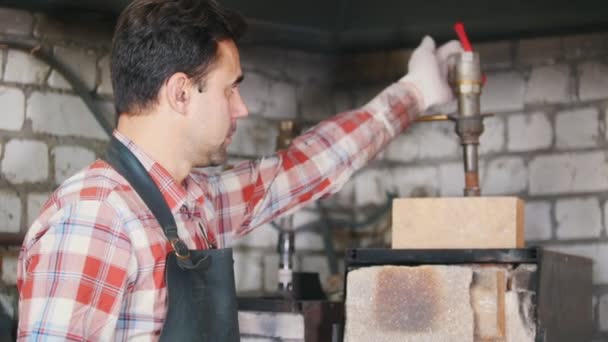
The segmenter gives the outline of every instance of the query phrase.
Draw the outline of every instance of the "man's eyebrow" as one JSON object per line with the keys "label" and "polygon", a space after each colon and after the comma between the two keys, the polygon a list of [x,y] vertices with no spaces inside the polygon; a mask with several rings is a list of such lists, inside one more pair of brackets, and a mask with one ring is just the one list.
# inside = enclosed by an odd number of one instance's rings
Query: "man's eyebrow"
{"label": "man's eyebrow", "polygon": [[244,79],[244,75],[241,74],[233,83],[233,86],[235,86],[241,83]]}

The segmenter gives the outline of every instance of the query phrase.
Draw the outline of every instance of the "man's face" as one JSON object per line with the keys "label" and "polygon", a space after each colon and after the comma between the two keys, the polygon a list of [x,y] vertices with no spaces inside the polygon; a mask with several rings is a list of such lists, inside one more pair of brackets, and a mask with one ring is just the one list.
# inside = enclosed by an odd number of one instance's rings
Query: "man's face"
{"label": "man's face", "polygon": [[[218,59],[207,76],[205,85],[201,93],[194,91],[188,110],[189,127],[187,129],[192,146],[186,147],[194,153],[194,167],[200,167],[218,165],[224,163],[227,157],[226,150],[236,129],[236,123],[237,119],[247,116],[248,110],[242,99],[238,86],[243,78],[238,50],[233,41],[228,40],[218,43]],[[193,85],[197,88],[201,85]]]}

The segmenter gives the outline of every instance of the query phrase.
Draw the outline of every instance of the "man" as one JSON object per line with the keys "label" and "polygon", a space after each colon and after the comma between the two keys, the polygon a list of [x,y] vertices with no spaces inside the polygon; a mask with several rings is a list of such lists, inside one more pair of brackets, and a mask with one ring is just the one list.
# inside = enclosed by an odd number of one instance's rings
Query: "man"
{"label": "man", "polygon": [[[430,106],[447,102],[453,97],[446,81],[447,56],[462,50],[456,41],[437,49],[428,36],[411,56],[408,75],[387,88],[363,108],[345,113],[325,121],[295,140],[290,148],[273,156],[256,161],[244,162],[221,174],[207,174],[197,168],[221,164],[226,160],[226,150],[239,119],[247,116],[248,112],[237,87],[243,78],[236,42],[242,33],[244,25],[239,16],[223,9],[211,0],[134,0],[119,18],[114,38],[111,66],[116,108],[119,118],[113,140],[138,160],[170,209],[179,239],[191,250],[229,247],[233,238],[241,236],[284,213],[298,208],[309,202],[338,191],[348,178],[409,125],[412,120]],[[99,160],[64,182],[51,197],[27,233],[20,255],[18,273],[20,297],[19,339],[98,340],[158,339],[164,327],[172,297],[167,298],[166,263],[169,255],[181,256],[173,240],[169,241],[165,227],[159,224],[158,213],[151,211],[144,195],[134,189],[133,183],[106,160]]]}

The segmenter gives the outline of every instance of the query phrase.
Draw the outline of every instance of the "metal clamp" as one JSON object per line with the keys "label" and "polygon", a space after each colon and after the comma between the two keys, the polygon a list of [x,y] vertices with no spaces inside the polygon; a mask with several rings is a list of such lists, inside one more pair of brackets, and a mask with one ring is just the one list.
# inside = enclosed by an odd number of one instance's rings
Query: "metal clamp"
{"label": "metal clamp", "polygon": [[183,241],[178,238],[171,240],[170,241],[171,245],[177,257],[184,260],[190,259],[190,252],[188,248]]}

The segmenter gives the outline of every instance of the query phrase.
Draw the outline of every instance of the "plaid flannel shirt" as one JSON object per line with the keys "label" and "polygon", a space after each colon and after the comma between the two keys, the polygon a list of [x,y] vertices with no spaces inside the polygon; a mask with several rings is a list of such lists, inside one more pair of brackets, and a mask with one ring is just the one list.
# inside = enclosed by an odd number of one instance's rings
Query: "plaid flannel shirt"
{"label": "plaid flannel shirt", "polygon": [[[167,311],[167,293],[164,275],[166,254],[172,249],[157,221],[130,185],[104,161],[98,160],[91,165],[65,181],[52,195],[27,233],[20,253],[18,269],[19,307],[20,314],[18,340],[68,340],[89,341],[158,340]],[[153,160],[125,136],[114,133],[141,161],[159,188],[174,215],[180,237],[191,250],[208,248],[203,230],[210,240],[221,248],[230,246],[232,240],[288,211],[296,210],[308,202],[338,191],[351,175],[368,161],[397,134],[406,127],[417,110],[412,88],[396,82],[387,88],[363,108],[341,114],[322,122],[295,140],[289,148],[270,157],[240,163],[231,170],[215,174],[207,174],[201,169],[194,169],[182,184],[178,184],[164,168]]]}

